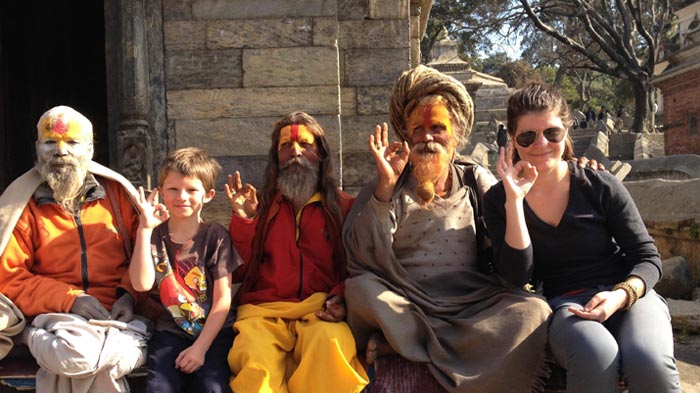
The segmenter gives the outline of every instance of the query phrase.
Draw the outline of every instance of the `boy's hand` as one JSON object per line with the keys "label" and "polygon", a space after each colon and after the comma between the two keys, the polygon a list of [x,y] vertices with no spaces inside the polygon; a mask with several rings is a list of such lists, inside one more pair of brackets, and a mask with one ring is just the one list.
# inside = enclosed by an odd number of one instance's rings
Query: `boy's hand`
{"label": "boy's hand", "polygon": [[158,189],[154,188],[147,198],[144,190],[141,186],[139,187],[138,206],[141,213],[140,216],[140,228],[154,228],[165,221],[169,218],[169,214],[164,204],[158,202]]}
{"label": "boy's hand", "polygon": [[181,352],[176,359],[175,367],[180,371],[187,374],[190,374],[200,369],[204,363],[206,350],[197,345],[195,340],[195,343]]}
{"label": "boy's hand", "polygon": [[255,188],[250,184],[247,183],[243,186],[241,179],[240,174],[237,170],[235,173],[235,181],[233,175],[228,175],[228,184],[225,184],[226,195],[235,214],[244,218],[252,218],[257,214],[258,202]]}

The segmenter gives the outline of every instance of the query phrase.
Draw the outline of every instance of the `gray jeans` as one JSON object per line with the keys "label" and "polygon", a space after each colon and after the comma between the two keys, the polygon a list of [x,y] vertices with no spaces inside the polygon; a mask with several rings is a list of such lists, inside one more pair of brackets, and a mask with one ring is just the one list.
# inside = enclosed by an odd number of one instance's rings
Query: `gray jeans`
{"label": "gray jeans", "polygon": [[597,293],[611,288],[601,286],[572,295],[556,297],[549,299],[550,306],[555,312],[550,325],[549,336],[549,346],[557,363],[567,370],[567,393],[594,392],[598,393],[617,392],[618,377],[622,375],[630,388],[630,392],[638,393],[643,392],[653,393],[680,392],[679,374],[675,363],[671,320],[666,301],[653,290],[637,301],[629,311],[618,311],[603,323],[579,318],[567,310],[569,306],[583,306]]}

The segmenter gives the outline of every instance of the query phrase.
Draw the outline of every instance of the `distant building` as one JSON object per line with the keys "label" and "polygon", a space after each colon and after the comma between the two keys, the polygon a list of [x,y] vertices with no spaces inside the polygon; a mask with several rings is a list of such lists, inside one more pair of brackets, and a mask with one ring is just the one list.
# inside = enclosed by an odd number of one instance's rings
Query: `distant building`
{"label": "distant building", "polygon": [[652,79],[652,84],[660,90],[663,96],[662,103],[659,108],[663,113],[663,119],[666,155],[682,154],[700,154],[700,127],[698,123],[700,119],[700,81],[700,1],[697,1],[675,12],[679,22],[679,45],[665,54],[663,60],[656,66],[660,73]]}

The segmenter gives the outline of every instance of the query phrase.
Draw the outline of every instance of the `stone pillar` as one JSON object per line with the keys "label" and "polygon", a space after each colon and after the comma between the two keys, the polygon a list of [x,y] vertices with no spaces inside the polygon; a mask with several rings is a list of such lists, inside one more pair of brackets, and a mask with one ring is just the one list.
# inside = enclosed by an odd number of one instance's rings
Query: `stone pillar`
{"label": "stone pillar", "polygon": [[149,120],[149,86],[148,47],[147,43],[145,5],[143,0],[121,0],[117,16],[116,35],[119,47],[115,48],[116,60],[117,97],[116,164],[117,169],[136,186],[142,186],[147,189],[151,188],[151,172],[153,157]]}

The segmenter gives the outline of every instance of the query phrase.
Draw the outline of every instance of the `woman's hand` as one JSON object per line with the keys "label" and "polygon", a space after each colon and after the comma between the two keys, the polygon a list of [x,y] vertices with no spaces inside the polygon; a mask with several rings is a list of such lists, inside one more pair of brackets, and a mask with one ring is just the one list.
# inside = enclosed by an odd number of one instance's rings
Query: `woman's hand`
{"label": "woman's hand", "polygon": [[153,228],[166,221],[169,217],[169,213],[164,204],[158,202],[158,189],[154,188],[147,198],[144,189],[140,185],[137,203],[140,211],[140,228]]}
{"label": "woman's hand", "polygon": [[624,308],[627,303],[627,293],[621,289],[614,291],[603,291],[598,293],[590,299],[583,309],[571,307],[568,310],[579,317],[584,319],[595,320],[600,322],[604,322],[617,311]]}
{"label": "woman's hand", "polygon": [[375,195],[380,201],[388,202],[400,175],[408,162],[410,150],[408,146],[407,142],[394,142],[389,145],[388,138],[388,128],[386,122],[381,125],[376,125],[374,134],[370,135],[368,144],[378,170],[379,181]]}
{"label": "woman's hand", "polygon": [[538,175],[537,169],[528,162],[521,160],[514,165],[513,162],[513,142],[512,140],[507,144],[507,149],[503,147],[500,148],[499,157],[496,168],[499,175],[504,185],[507,199],[523,199],[532,187],[536,180]]}
{"label": "woman's hand", "polygon": [[232,209],[239,217],[248,218],[252,218],[257,214],[258,202],[255,188],[250,184],[247,183],[243,186],[241,179],[240,174],[237,170],[235,173],[235,181],[233,175],[228,175],[228,184],[225,184],[225,189],[226,195],[231,205]]}

